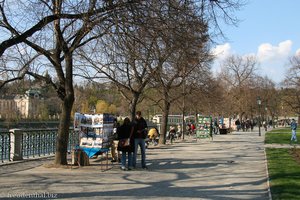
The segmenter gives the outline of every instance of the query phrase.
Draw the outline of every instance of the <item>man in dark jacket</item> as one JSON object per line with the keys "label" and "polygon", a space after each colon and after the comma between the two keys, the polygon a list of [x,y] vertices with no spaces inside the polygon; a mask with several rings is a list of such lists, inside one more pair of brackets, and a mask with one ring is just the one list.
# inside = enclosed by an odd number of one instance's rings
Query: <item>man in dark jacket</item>
{"label": "man in dark jacket", "polygon": [[143,169],[147,169],[146,164],[146,154],[145,149],[146,151],[145,144],[145,140],[147,136],[147,124],[144,118],[142,117],[141,112],[142,111],[138,111],[137,110],[135,119],[133,120],[134,130],[133,128],[134,146],[133,162],[133,166],[135,169],[136,165],[137,157],[138,146],[140,146],[141,152],[141,158],[142,156],[141,164]]}

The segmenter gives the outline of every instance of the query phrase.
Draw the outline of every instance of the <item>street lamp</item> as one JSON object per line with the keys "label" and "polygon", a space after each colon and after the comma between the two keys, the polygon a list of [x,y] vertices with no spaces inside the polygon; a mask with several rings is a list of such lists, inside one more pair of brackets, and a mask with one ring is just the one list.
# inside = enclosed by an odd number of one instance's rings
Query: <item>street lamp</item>
{"label": "street lamp", "polygon": [[266,121],[267,123],[268,121],[268,108],[266,103],[265,107],[266,117],[265,115]]}
{"label": "street lamp", "polygon": [[257,98],[257,101],[259,112],[258,124],[259,128],[259,136],[261,136],[261,132],[260,125],[261,127],[260,122],[261,124],[260,119],[261,121],[260,117],[260,114],[261,100],[259,95]]}

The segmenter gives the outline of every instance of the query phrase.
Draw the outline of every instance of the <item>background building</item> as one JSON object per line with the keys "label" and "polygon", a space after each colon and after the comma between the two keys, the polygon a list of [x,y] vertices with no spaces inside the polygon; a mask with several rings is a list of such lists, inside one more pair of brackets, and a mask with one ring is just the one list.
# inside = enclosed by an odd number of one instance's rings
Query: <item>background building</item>
{"label": "background building", "polygon": [[43,104],[44,100],[41,95],[41,92],[37,89],[30,89],[25,92],[25,94],[20,94],[13,96],[2,96],[0,100],[0,118],[3,119],[9,119],[13,118],[17,119],[36,118],[39,116],[39,105]]}

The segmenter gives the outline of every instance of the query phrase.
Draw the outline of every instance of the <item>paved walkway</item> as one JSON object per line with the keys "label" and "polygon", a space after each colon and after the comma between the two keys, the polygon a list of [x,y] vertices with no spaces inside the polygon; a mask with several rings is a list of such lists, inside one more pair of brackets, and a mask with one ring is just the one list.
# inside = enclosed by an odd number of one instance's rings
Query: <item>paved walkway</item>
{"label": "paved walkway", "polygon": [[0,199],[9,199],[13,197],[31,197],[31,199],[62,199],[166,199],[220,199],[224,200],[239,199],[258,199],[265,200],[269,199],[268,184],[264,145],[264,134],[260,137],[257,132],[238,132],[226,135],[216,135],[213,140],[203,139],[197,141],[191,140],[149,149],[147,151],[147,157],[149,170],[145,171],[139,168],[132,171],[120,171],[118,164],[110,165],[111,169],[101,172],[101,162],[92,159],[92,166],[77,168],[46,168],[46,164],[52,163],[51,159],[38,160],[9,165],[0,166]]}

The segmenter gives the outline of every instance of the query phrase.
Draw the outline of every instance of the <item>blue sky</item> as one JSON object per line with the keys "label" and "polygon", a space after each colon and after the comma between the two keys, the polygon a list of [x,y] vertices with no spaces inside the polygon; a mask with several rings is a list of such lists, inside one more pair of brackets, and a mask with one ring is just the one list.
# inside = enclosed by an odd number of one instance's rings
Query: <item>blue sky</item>
{"label": "blue sky", "polygon": [[300,53],[300,0],[248,0],[248,4],[244,6],[241,10],[236,12],[236,16],[241,20],[238,27],[230,26],[224,26],[223,31],[228,39],[214,48],[218,58],[215,64],[214,70],[218,71],[223,58],[228,55],[233,54],[242,56],[247,55],[254,55],[257,57],[259,64],[259,69],[257,72],[264,76],[265,74],[277,84],[285,78],[285,74],[288,68],[288,61],[290,57]]}

